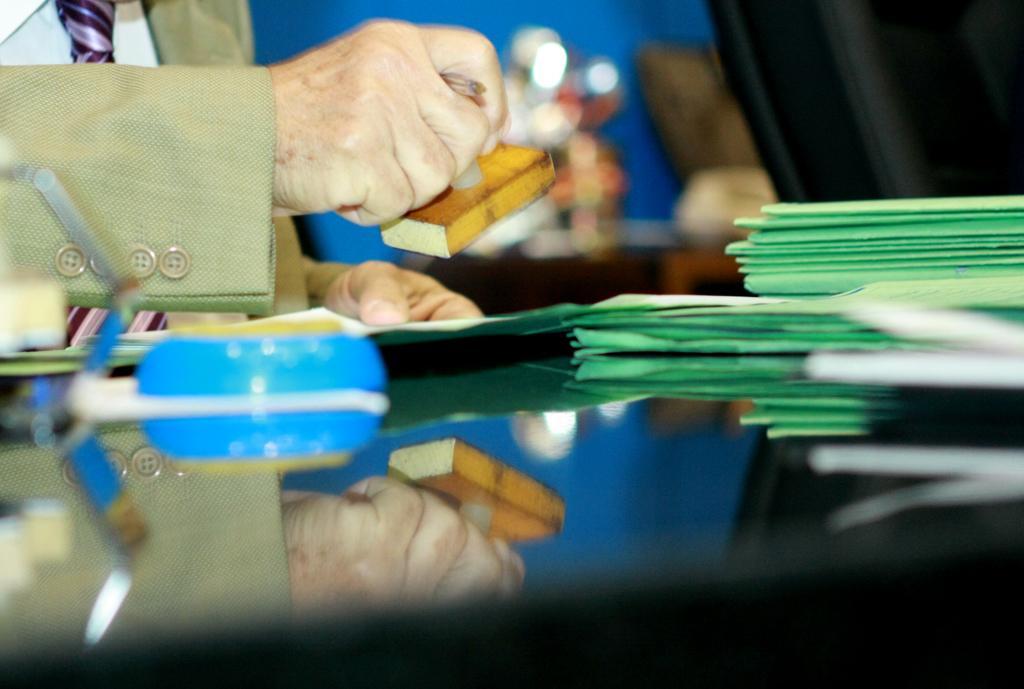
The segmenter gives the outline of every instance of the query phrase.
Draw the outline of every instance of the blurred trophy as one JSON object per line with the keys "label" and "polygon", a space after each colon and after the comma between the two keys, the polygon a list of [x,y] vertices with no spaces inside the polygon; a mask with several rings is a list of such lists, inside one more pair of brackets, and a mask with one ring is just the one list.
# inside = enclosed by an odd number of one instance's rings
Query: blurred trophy
{"label": "blurred trophy", "polygon": [[610,59],[602,57],[585,58],[570,50],[555,31],[540,26],[520,29],[512,38],[505,77],[511,121],[507,142],[547,149],[555,161],[556,180],[552,191],[546,198],[506,221],[473,247],[477,253],[495,253],[509,246],[532,238],[533,249],[523,248],[526,253],[547,253],[546,246],[553,252],[588,252],[598,250],[613,241],[626,181],[617,152],[599,132],[600,127],[621,109],[622,89],[619,69]]}

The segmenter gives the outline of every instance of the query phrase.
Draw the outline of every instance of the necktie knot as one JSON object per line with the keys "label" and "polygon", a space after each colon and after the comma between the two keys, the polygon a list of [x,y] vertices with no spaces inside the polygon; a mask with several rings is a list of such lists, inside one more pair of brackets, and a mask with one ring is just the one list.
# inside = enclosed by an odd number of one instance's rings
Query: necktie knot
{"label": "necktie knot", "polygon": [[71,57],[77,63],[104,63],[113,62],[113,41],[114,11],[113,3],[109,0],[56,0],[58,16],[70,35],[72,48]]}

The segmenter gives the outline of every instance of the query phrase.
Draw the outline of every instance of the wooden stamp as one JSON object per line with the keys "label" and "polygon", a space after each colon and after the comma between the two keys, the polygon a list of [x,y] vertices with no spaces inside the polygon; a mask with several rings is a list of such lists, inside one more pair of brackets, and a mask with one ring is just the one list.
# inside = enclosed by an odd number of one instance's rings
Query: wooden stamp
{"label": "wooden stamp", "polygon": [[499,144],[491,154],[478,158],[483,180],[473,186],[460,189],[450,188],[429,204],[381,227],[383,242],[393,247],[448,259],[466,247],[496,221],[521,209],[547,192],[554,182],[554,172],[551,158],[545,151],[503,144]]}

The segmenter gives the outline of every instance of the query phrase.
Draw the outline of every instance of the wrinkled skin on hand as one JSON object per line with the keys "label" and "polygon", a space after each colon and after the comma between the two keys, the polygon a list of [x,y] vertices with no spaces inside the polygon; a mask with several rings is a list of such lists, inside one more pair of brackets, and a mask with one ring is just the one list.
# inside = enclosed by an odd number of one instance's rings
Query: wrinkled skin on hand
{"label": "wrinkled skin on hand", "polygon": [[325,605],[361,606],[397,602],[422,602],[472,596],[505,596],[520,590],[524,574],[522,559],[502,541],[487,539],[479,530],[437,496],[389,478],[375,477],[361,482],[342,495],[288,492],[282,495],[284,531],[288,555],[293,602],[299,611],[312,611]]}
{"label": "wrinkled skin on hand", "polygon": [[[371,226],[400,216],[424,205],[441,193],[479,155],[493,150],[507,121],[507,106],[500,66],[493,46],[483,36],[469,30],[446,27],[422,27],[395,21],[380,21],[367,24],[291,60],[270,67],[277,112],[277,145],[273,202],[277,212],[299,213],[335,210],[353,222]],[[454,74],[480,82],[486,90],[474,100],[455,93],[439,75]]]}

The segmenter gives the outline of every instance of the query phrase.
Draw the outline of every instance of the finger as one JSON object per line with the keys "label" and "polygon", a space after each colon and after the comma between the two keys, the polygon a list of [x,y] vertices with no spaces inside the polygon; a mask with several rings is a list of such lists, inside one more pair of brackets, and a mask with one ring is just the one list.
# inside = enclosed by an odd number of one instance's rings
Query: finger
{"label": "finger", "polygon": [[457,293],[450,291],[440,286],[438,291],[422,297],[414,302],[410,308],[410,321],[434,321],[467,318],[478,318],[484,316],[476,304],[466,297]]}
{"label": "finger", "polygon": [[525,569],[521,557],[509,547],[506,541],[497,538],[493,542],[502,564],[502,574],[498,592],[505,597],[513,595],[521,590],[525,573]]}
{"label": "finger", "polygon": [[412,271],[402,270],[402,281],[406,288],[410,307],[410,320],[417,321],[443,320],[461,318],[479,318],[483,314],[476,304],[466,297],[450,290],[432,277]]}
{"label": "finger", "polygon": [[413,192],[412,208],[419,208],[427,204],[449,187],[457,172],[457,161],[450,149],[428,125],[418,116],[399,125],[396,131],[396,160],[403,170]]}
{"label": "finger", "polygon": [[[466,97],[456,94],[445,86],[441,90],[433,89],[425,89],[419,96],[419,111],[424,123],[433,131],[449,150],[455,161],[456,175],[461,174],[479,156],[492,133],[488,120],[483,110]],[[437,81],[443,85],[443,81],[437,76]]]}
{"label": "finger", "polygon": [[414,198],[414,193],[411,183],[395,157],[396,152],[393,148],[373,156],[368,156],[363,159],[366,192],[364,201],[353,212],[350,208],[338,209],[340,215],[346,219],[362,225],[378,225],[400,217],[411,209]]}
{"label": "finger", "polygon": [[402,281],[402,271],[389,263],[376,261],[372,261],[358,265],[343,275],[337,289],[330,292],[325,301],[327,307],[340,314],[356,317],[370,325],[390,325],[407,322],[410,317],[407,293]]}
{"label": "finger", "polygon": [[424,501],[420,492],[398,481],[385,477],[373,477],[367,482],[366,495],[374,509],[378,519],[376,538],[379,550],[394,555],[401,556],[399,561],[404,568],[406,550],[418,528],[424,512]]}
{"label": "finger", "polygon": [[406,568],[405,595],[411,599],[424,600],[433,596],[439,583],[457,559],[465,546],[468,536],[468,528],[463,517],[438,497],[426,491],[421,491],[424,506],[423,515],[406,554]]}
{"label": "finger", "polygon": [[367,477],[350,486],[344,493],[347,497],[348,495],[360,497],[365,497],[370,483],[371,477]]}
{"label": "finger", "polygon": [[495,595],[500,591],[503,574],[503,568],[501,559],[491,542],[487,540],[477,527],[467,523],[467,537],[465,546],[447,574],[437,586],[437,597],[441,599],[450,599],[478,595]]}
{"label": "finger", "polygon": [[485,90],[479,97],[482,109],[489,123],[489,133],[495,133],[499,131],[507,113],[507,101],[501,67],[494,47],[487,38],[476,32],[466,29],[438,26],[427,26],[420,29],[426,49],[435,68],[439,74],[452,73],[481,83]]}

